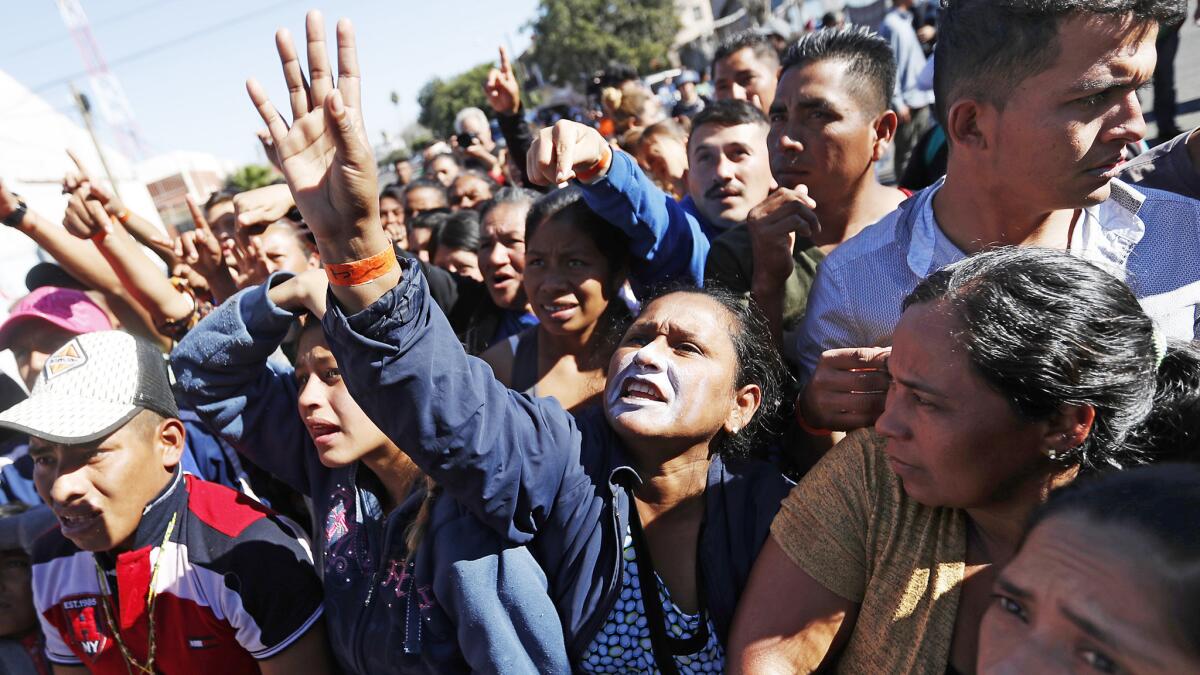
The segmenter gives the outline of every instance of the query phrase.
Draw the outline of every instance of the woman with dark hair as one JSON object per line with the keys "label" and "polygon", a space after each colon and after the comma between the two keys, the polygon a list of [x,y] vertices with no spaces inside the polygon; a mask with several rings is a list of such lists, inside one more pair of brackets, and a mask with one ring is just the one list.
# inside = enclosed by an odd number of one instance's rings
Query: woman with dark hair
{"label": "woman with dark hair", "polygon": [[606,365],[630,314],[619,294],[624,284],[628,267],[628,238],[621,231],[604,221],[585,204],[580,189],[572,187],[547,194],[534,203],[527,217],[525,232],[526,249],[523,287],[539,324],[494,345],[480,357],[491,365],[500,383],[535,396],[554,396],[568,411],[599,402],[604,387]]}
{"label": "woman with dark hair", "polygon": [[1015,557],[999,574],[980,629],[977,672],[983,674],[1056,672],[1149,673],[1200,673],[1200,466],[1171,464],[1131,470],[1077,483],[1055,492],[1037,513]]}
{"label": "woman with dark hair", "polygon": [[975,664],[979,621],[988,604],[995,572],[1013,557],[1028,518],[1051,490],[1084,474],[1145,463],[1154,458],[1134,441],[1155,400],[1155,372],[1167,348],[1128,286],[1092,264],[1064,252],[1012,246],[976,255],[930,275],[907,297],[888,363],[891,380],[885,410],[873,429],[854,432],[829,452],[789,495],[772,526],[772,536],[759,557],[733,632],[734,672],[807,672],[836,663],[840,672],[970,672]]}
{"label": "woman with dark hair", "polygon": [[[667,293],[646,303],[612,355],[602,409],[574,417],[553,400],[516,393],[496,380],[488,364],[467,354],[431,297],[423,275],[412,261],[395,261],[377,215],[375,162],[364,140],[353,29],[348,21],[338,23],[339,67],[328,68],[319,13],[308,21],[313,97],[323,108],[292,96],[294,125],[285,124],[256,82],[247,87],[274,138],[286,176],[332,275],[323,327],[347,388],[375,424],[452,498],[509,546],[524,546],[543,568],[573,669],[683,672],[720,671],[732,612],[788,484],[772,465],[734,457],[779,404],[784,367],[762,318],[731,295],[693,289]],[[286,33],[278,40],[288,89],[303,90],[303,77]],[[331,152],[305,152],[315,144]],[[443,600],[434,594],[429,612]]]}
{"label": "woman with dark hair", "polygon": [[481,282],[483,278],[480,272],[478,258],[478,251],[480,240],[480,226],[478,214],[470,209],[447,214],[436,229],[431,243],[430,258],[433,264],[452,273]]}
{"label": "woman with dark hair", "polygon": [[539,194],[524,188],[507,187],[499,189],[493,198],[479,205],[481,223],[478,262],[484,284],[478,293],[460,304],[450,318],[469,354],[477,354],[537,323],[537,319],[531,310],[523,288],[526,215]]}
{"label": "woman with dark hair", "polygon": [[[436,486],[368,417],[350,394],[320,325],[328,292],[325,272],[317,269],[293,278],[283,272],[230,298],[186,336],[171,354],[182,397],[195,406],[203,419],[246,457],[311,500],[331,648],[346,673],[421,672],[548,672],[565,668],[565,652],[540,568],[523,548],[509,546]],[[267,361],[299,318],[302,322],[294,369],[272,365]]]}

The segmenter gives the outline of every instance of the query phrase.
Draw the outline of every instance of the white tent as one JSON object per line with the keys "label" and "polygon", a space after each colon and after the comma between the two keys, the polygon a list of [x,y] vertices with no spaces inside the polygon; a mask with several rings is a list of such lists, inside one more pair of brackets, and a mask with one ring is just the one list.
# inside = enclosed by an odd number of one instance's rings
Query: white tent
{"label": "white tent", "polygon": [[[61,178],[75,167],[66,153],[67,147],[77,154],[99,180],[105,180],[98,154],[86,130],[5,72],[0,71],[0,179],[8,189],[19,194],[32,210],[54,223],[61,223],[67,200],[61,193]],[[15,300],[26,293],[24,278],[29,268],[43,258],[34,242],[15,230],[0,225],[0,322],[8,315],[7,309]],[[149,193],[136,174],[133,163],[109,146],[105,146],[104,151],[121,197],[129,208],[161,228],[162,224]],[[19,382],[11,353],[0,352],[0,368]]]}
{"label": "white tent", "polygon": [[[60,188],[63,176],[75,167],[66,153],[67,147],[75,152],[98,179],[105,181],[102,164],[87,131],[70,116],[60,111],[4,72],[0,70],[0,178],[8,189],[20,194],[31,210],[56,223],[61,223],[66,203]],[[0,226],[0,320],[4,316],[11,301],[25,293],[24,278],[28,269],[40,259],[36,245],[23,234]],[[107,144],[104,152],[122,199],[131,210],[162,228],[159,217],[149,193],[138,177],[133,163]]]}

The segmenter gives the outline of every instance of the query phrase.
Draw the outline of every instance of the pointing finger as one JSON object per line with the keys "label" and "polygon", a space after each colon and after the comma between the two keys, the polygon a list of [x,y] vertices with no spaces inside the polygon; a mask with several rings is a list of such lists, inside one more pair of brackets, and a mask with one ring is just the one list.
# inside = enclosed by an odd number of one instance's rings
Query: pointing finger
{"label": "pointing finger", "polygon": [[512,73],[512,69],[507,52],[504,46],[499,46],[499,63],[500,71],[506,75]]}

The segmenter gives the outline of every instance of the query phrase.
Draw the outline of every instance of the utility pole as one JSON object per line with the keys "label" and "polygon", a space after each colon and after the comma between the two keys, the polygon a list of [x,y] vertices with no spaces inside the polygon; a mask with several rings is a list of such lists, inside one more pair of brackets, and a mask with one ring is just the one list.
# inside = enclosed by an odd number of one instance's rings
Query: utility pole
{"label": "utility pole", "polygon": [[103,149],[96,136],[93,123],[90,103],[85,94],[79,92],[72,81],[69,86],[72,95],[78,107],[89,135],[97,152],[104,171],[110,183],[115,196],[120,199],[119,185],[112,173]]}

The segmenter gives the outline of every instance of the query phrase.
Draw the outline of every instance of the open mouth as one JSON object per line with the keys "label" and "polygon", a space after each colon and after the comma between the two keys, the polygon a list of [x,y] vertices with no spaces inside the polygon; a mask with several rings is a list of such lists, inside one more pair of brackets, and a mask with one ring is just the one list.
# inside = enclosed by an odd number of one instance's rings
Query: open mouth
{"label": "open mouth", "polygon": [[100,512],[92,510],[74,509],[68,512],[64,511],[56,511],[55,514],[59,521],[62,533],[68,537],[88,531],[97,525],[100,521]]}
{"label": "open mouth", "polygon": [[306,427],[308,428],[310,435],[315,443],[327,442],[331,440],[334,435],[341,432],[340,426],[319,420],[311,419],[305,421]]}
{"label": "open mouth", "polygon": [[543,304],[538,305],[542,311],[552,319],[561,321],[570,318],[574,310],[578,307],[578,303],[560,302],[561,303]]}
{"label": "open mouth", "polygon": [[659,388],[652,383],[647,381],[634,378],[629,378],[625,382],[621,390],[621,397],[646,401],[661,402],[665,402],[666,400]]}
{"label": "open mouth", "polygon": [[492,277],[491,284],[494,286],[500,286],[508,282],[516,279],[516,277],[509,273],[505,272],[497,272]]}

